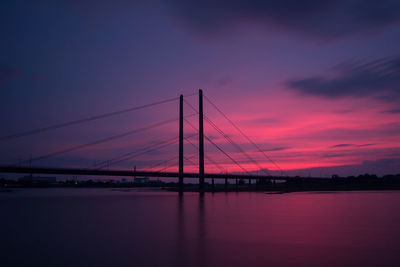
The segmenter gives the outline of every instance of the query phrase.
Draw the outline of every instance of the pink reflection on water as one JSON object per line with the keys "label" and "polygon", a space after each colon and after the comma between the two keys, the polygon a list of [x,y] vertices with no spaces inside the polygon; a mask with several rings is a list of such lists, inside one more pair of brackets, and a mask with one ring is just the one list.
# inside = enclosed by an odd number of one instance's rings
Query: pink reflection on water
{"label": "pink reflection on water", "polygon": [[308,266],[335,266],[342,265],[365,266],[396,266],[398,262],[400,229],[398,225],[400,218],[400,195],[399,191],[371,192],[294,193],[278,195],[270,195],[262,193],[225,193],[205,194],[202,198],[196,193],[186,193],[180,198],[176,193],[150,190],[66,189],[43,190],[18,190],[13,193],[0,195],[0,209],[7,220],[0,220],[0,248],[4,254],[3,261],[10,266],[20,266],[26,264],[45,266],[69,266],[73,265],[120,266],[285,266],[293,265]]}

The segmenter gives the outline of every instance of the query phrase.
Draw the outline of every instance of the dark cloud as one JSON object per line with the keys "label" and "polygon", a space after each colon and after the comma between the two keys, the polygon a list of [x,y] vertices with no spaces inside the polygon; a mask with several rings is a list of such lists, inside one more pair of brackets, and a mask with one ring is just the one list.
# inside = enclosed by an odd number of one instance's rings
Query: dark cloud
{"label": "dark cloud", "polygon": [[344,147],[355,146],[352,144],[336,144],[338,145],[331,146],[331,148]]}
{"label": "dark cloud", "polygon": [[363,147],[372,146],[376,144],[367,143],[369,144],[362,144],[358,145],[354,144],[339,144],[331,146],[330,148],[334,148],[347,147]]}
{"label": "dark cloud", "polygon": [[319,157],[324,158],[340,158],[346,156],[348,156],[348,154],[344,153],[336,153],[334,154],[323,154]]}
{"label": "dark cloud", "polygon": [[318,1],[306,0],[301,1],[297,0],[198,0],[191,1],[183,0],[173,0],[168,2],[177,16],[187,25],[201,33],[211,35],[228,31],[236,25],[242,23],[251,23],[266,27],[296,32],[325,39],[335,38],[355,33],[378,30],[400,21],[400,2],[395,0],[383,0],[379,1],[371,0],[322,0]]}
{"label": "dark cloud", "polygon": [[337,98],[347,96],[373,96],[384,101],[396,101],[400,100],[400,56],[389,58],[361,64],[342,64],[334,68],[333,78],[328,78],[320,76],[315,76],[302,79],[289,80],[287,84],[290,89],[294,90],[306,95],[312,95],[330,98]]}
{"label": "dark cloud", "polygon": [[266,149],[262,150],[265,152],[269,152],[280,151],[290,149],[287,147],[275,147],[277,148]]}
{"label": "dark cloud", "polygon": [[389,109],[391,110],[386,110],[382,112],[384,113],[400,113],[400,109]]}
{"label": "dark cloud", "polygon": [[373,143],[369,144],[364,144],[358,145],[358,147],[362,147],[373,146],[377,144],[371,144]]}

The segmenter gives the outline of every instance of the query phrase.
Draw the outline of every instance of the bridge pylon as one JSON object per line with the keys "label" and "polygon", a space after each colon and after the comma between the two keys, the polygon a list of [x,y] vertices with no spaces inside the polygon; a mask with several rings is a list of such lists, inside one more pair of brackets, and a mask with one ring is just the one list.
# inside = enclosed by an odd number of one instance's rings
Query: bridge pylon
{"label": "bridge pylon", "polygon": [[199,188],[200,193],[204,193],[204,138],[203,119],[203,93],[201,89],[199,89]]}
{"label": "bridge pylon", "polygon": [[179,189],[180,193],[183,193],[184,187],[184,180],[183,182],[184,176],[184,172],[183,153],[183,95],[180,95],[179,117]]}

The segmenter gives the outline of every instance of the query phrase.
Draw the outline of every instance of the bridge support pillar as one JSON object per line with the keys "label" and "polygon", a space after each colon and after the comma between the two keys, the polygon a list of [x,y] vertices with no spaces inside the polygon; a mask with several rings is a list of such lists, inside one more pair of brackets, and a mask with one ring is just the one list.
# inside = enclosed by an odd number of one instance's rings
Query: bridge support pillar
{"label": "bridge support pillar", "polygon": [[180,194],[182,194],[184,189],[183,165],[183,95],[180,95],[180,99],[179,116],[179,190]]}
{"label": "bridge support pillar", "polygon": [[214,178],[212,178],[212,190],[214,193],[215,189],[215,185]]}
{"label": "bridge support pillar", "polygon": [[228,180],[229,179],[225,178],[225,191],[228,191]]}
{"label": "bridge support pillar", "polygon": [[199,89],[199,188],[200,193],[204,193],[204,138],[203,119],[203,93],[201,89]]}
{"label": "bridge support pillar", "polygon": [[237,177],[235,182],[236,192],[238,189],[238,179]]}

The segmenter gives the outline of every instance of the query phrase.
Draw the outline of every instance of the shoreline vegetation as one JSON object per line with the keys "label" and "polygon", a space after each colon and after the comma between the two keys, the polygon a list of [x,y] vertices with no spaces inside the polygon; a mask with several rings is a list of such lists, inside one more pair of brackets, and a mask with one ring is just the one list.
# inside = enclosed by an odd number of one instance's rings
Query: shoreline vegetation
{"label": "shoreline vegetation", "polygon": [[[222,183],[205,183],[204,192],[249,192],[251,191],[264,192],[268,194],[278,194],[294,192],[321,191],[349,191],[372,190],[400,190],[400,174],[392,175],[386,175],[382,177],[378,177],[375,175],[366,174],[358,176],[340,177],[334,174],[331,179],[311,179],[303,177],[294,177],[287,181],[281,180],[252,180],[250,185],[248,181],[240,179],[230,180],[228,184]],[[76,176],[72,180],[58,181],[53,177],[42,177],[26,176],[16,180],[0,178],[0,193],[12,192],[13,189],[22,188],[120,188],[124,189],[137,188],[158,188],[164,190],[178,192],[180,190],[178,182],[166,182],[158,180],[152,180],[145,178],[141,178],[129,181],[125,179],[120,180],[78,180]],[[199,184],[185,183],[183,192],[199,192]]]}

